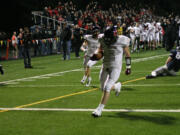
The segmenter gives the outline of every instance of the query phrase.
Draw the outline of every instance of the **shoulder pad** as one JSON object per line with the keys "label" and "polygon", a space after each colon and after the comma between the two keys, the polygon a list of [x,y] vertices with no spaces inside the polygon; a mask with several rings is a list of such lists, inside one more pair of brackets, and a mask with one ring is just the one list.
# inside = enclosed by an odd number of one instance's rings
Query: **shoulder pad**
{"label": "shoulder pad", "polygon": [[119,35],[121,36],[118,36],[118,42],[123,45],[129,46],[130,42],[130,39],[127,37],[123,35]]}

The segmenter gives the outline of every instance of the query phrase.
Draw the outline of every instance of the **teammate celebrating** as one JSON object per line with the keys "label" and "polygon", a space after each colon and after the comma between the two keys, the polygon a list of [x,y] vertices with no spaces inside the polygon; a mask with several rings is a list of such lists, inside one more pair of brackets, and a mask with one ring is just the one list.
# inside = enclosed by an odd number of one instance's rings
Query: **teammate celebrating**
{"label": "teammate celebrating", "polygon": [[148,41],[148,47],[151,51],[152,50],[156,47],[154,46],[155,40],[155,29],[154,22],[150,23],[146,23],[146,24],[148,27],[147,39]]}
{"label": "teammate celebrating", "polygon": [[129,33],[131,44],[131,52],[132,54],[135,50],[135,35],[134,28],[133,24],[127,28],[127,32]]}
{"label": "teammate celebrating", "polygon": [[166,64],[165,65],[158,68],[151,72],[151,75],[147,75],[146,78],[147,79],[155,78],[159,76],[164,76],[168,75],[172,76],[176,75],[176,74],[180,69],[180,46],[179,46],[175,49],[177,50],[172,50],[169,56],[166,61]]}
{"label": "teammate celebrating", "polygon": [[85,72],[83,77],[81,81],[81,82],[83,85],[86,81],[87,80],[86,86],[89,86],[91,83],[92,77],[91,79],[90,72],[90,68],[97,63],[97,60],[95,61],[90,60],[90,56],[91,58],[96,51],[97,51],[100,46],[100,44],[98,40],[99,31],[98,27],[94,27],[92,33],[92,35],[85,35],[85,40],[82,46],[81,45],[81,49],[84,53],[85,51],[84,62],[84,68]]}
{"label": "teammate celebrating", "polygon": [[114,27],[110,27],[112,28],[107,29],[104,34],[104,37],[100,39],[100,42],[101,46],[99,52],[101,52],[103,51],[104,58],[103,59],[103,63],[100,74],[101,90],[103,91],[103,95],[99,105],[92,114],[94,117],[98,117],[101,116],[102,111],[107,102],[110,95],[110,91],[112,90],[116,90],[115,91],[116,96],[118,96],[120,92],[121,88],[121,83],[119,82],[117,82],[119,78],[121,71],[122,67],[122,63],[123,53],[125,53],[126,57],[126,75],[129,75],[131,72],[131,59],[129,49],[130,39],[127,37],[122,35],[118,36],[115,36],[114,33]]}
{"label": "teammate celebrating", "polygon": [[159,47],[160,43],[160,36],[162,29],[160,22],[156,22],[155,25],[155,43],[156,47]]}

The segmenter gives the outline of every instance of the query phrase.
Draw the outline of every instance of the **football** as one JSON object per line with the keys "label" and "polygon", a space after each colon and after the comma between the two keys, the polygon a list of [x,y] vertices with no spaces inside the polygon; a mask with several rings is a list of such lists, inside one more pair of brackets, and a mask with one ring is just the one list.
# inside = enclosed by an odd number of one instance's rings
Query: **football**
{"label": "football", "polygon": [[96,60],[100,60],[103,56],[103,53],[101,52],[97,52],[99,53],[95,53],[90,59],[96,61]]}

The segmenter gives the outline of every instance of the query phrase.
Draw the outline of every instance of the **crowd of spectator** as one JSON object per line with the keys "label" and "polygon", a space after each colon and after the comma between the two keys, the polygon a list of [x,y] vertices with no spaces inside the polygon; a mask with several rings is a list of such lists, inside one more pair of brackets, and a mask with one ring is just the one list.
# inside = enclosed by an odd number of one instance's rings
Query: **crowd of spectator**
{"label": "crowd of spectator", "polygon": [[[30,28],[31,32],[32,40],[33,56],[44,55],[49,55],[54,53],[53,50],[56,50],[56,53],[60,54],[63,53],[63,60],[70,59],[70,52],[74,51],[77,58],[79,58],[79,50],[80,46],[83,41],[82,37],[85,34],[90,34],[93,26],[99,27],[102,33],[106,28],[106,27],[114,25],[117,29],[117,34],[121,35],[125,35],[131,38],[132,52],[133,52],[135,47],[138,52],[141,48],[145,49],[157,49],[157,47],[164,47],[168,50],[172,49],[172,48],[177,40],[176,44],[179,45],[180,31],[179,26],[180,22],[180,18],[173,14],[166,16],[159,16],[155,14],[154,7],[149,5],[141,5],[139,2],[135,5],[131,3],[125,2],[121,2],[113,3],[107,7],[103,7],[103,4],[95,1],[90,2],[84,9],[81,9],[74,3],[72,1],[64,2],[59,1],[54,7],[47,5],[44,10],[39,12],[39,14],[34,14],[33,20],[34,18],[35,25]],[[18,58],[22,57],[22,52],[21,45],[23,41],[22,37],[23,29],[16,33],[12,34],[13,38],[11,40],[15,39],[16,41],[13,47],[13,52],[14,58]],[[144,39],[144,35],[142,35],[142,29],[147,32],[151,27],[155,33],[152,35],[156,35],[157,31],[159,32],[159,41],[154,40],[149,37],[145,37],[148,39]],[[135,34],[133,38],[131,37],[132,31]],[[133,48],[133,43],[137,44]],[[160,28],[156,26],[159,24]],[[17,36],[17,41],[15,37],[15,36]],[[133,30],[130,29],[133,28]]]}

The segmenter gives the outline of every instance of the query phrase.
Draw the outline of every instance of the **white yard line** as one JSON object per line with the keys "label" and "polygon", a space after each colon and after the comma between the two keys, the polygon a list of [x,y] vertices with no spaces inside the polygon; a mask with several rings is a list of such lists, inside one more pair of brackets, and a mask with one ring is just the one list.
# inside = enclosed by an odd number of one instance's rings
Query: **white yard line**
{"label": "white yard line", "polygon": [[[60,76],[66,73],[79,71],[83,71],[83,68],[79,68],[81,69],[76,69],[64,71],[60,72],[47,74],[36,76],[24,78],[11,80],[7,81],[4,81],[0,82],[0,84],[12,84],[23,81],[29,81],[27,80],[32,81],[34,80],[35,81],[37,79],[41,79],[48,78],[56,76]],[[159,55],[150,57],[142,58],[132,60],[133,63],[137,63],[138,62],[152,60],[157,58],[161,58],[169,55],[167,54],[162,54],[164,55]],[[94,68],[98,68],[102,66],[100,65],[98,66],[94,66]]]}
{"label": "white yard line", "polygon": [[[89,109],[73,108],[0,108],[0,110],[16,111],[62,111],[77,112],[90,112],[95,110],[93,109]],[[180,110],[180,109],[105,109],[102,111],[107,112],[174,112],[172,113],[178,112],[179,114]]]}
{"label": "white yard line", "polygon": [[160,58],[170,55],[168,54],[162,54],[164,55],[150,56],[152,57],[141,58],[133,60],[131,61],[134,62],[139,62],[151,60],[158,58]]}
{"label": "white yard line", "polygon": [[[50,87],[48,88],[55,87],[76,87],[85,86],[83,85],[75,85],[71,84],[73,85],[67,84],[68,85],[62,84],[63,85],[59,84],[43,85],[34,84],[32,85],[9,85],[5,87],[18,88],[25,88],[25,87],[29,88],[33,87],[31,88],[39,88]],[[133,84],[129,85],[124,85],[122,86],[129,87],[165,87],[163,86],[169,87],[173,87],[180,86],[180,84]],[[99,86],[92,85],[92,86],[97,87]]]}
{"label": "white yard line", "polygon": [[35,88],[39,88],[50,87],[48,88],[55,87],[78,87],[83,86],[84,88],[84,85],[63,85],[65,84],[59,85],[54,84],[56,85],[40,85],[36,84],[38,85],[35,84],[33,85],[10,85],[5,87],[18,88],[22,88],[20,87],[24,88],[27,87],[28,88],[32,88],[30,87]]}
{"label": "white yard line", "polygon": [[76,71],[83,70],[81,69],[73,69],[75,70],[71,70],[60,72],[55,73],[47,74],[36,76],[24,78],[12,80],[0,82],[0,84],[11,84],[15,82],[25,81],[30,80],[32,81],[32,79],[35,80],[36,79],[40,79],[49,78],[53,76],[61,76],[62,74]]}

